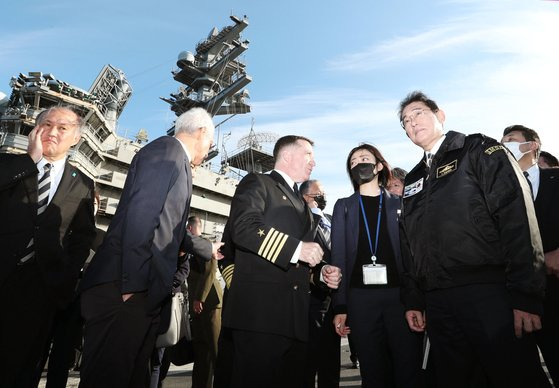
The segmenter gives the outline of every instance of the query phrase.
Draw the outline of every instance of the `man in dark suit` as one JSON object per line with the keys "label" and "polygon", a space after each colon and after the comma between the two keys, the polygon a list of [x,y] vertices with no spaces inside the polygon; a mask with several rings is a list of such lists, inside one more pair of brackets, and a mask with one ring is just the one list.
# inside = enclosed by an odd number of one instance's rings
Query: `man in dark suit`
{"label": "man in dark suit", "polygon": [[[307,364],[304,386],[314,388],[316,375],[318,375],[318,388],[339,387],[340,373],[340,345],[341,337],[336,333],[333,323],[333,314],[330,289],[313,276],[310,287],[309,334]],[[309,180],[302,183],[300,187],[300,192],[311,211],[318,226],[314,241],[320,245],[324,253],[323,258],[324,262],[331,264],[331,215],[323,213],[326,203],[324,188],[319,180]]]}
{"label": "man in dark suit", "polygon": [[[303,377],[308,336],[309,282],[309,267],[314,267],[322,260],[323,252],[319,245],[313,241],[314,222],[310,212],[298,193],[297,183],[307,180],[315,164],[311,140],[298,136],[284,136],[278,140],[274,148],[275,168],[270,174],[247,174],[239,184],[232,202],[229,222],[232,245],[234,244],[234,272],[223,314],[223,325],[231,328],[235,354],[233,373],[233,387],[290,387],[300,383]],[[321,271],[326,282],[330,287],[337,287],[340,277],[339,269],[325,265]]]}
{"label": "man in dark suit", "polygon": [[149,385],[149,373],[148,362],[153,349],[158,328],[161,306],[170,297],[181,243],[184,237],[192,189],[192,177],[191,168],[202,163],[213,141],[214,127],[210,115],[202,108],[193,108],[180,116],[175,123],[175,137],[163,136],[143,147],[136,155],[132,161],[118,207],[103,242],[87,269],[80,286],[82,292],[82,314],[85,320],[83,360],[80,387],[141,387]]}
{"label": "man in dark suit", "polygon": [[67,162],[67,151],[79,141],[83,119],[72,108],[59,106],[47,109],[37,117],[36,126],[28,136],[28,153],[20,155],[0,154],[0,212],[2,219],[0,226],[0,245],[2,249],[2,259],[0,263],[0,307],[2,314],[0,321],[0,366],[1,386],[12,387],[31,387],[37,385],[40,377],[40,365],[47,345],[56,309],[64,307],[72,300],[79,272],[89,253],[89,248],[95,236],[93,209],[93,181]]}
{"label": "man in dark suit", "polygon": [[544,312],[541,331],[537,333],[536,339],[555,386],[559,386],[559,232],[559,169],[542,169],[537,166],[541,144],[540,139],[536,131],[521,125],[514,125],[506,128],[503,134],[502,142],[515,156],[521,169],[530,183],[534,200],[534,204],[544,251],[547,274],[546,292],[544,302]]}
{"label": "man in dark suit", "polygon": [[[192,321],[192,340],[194,352],[194,364],[192,378],[192,388],[211,388],[214,368],[217,355],[218,340],[221,326],[221,303],[223,295],[223,290],[216,276],[217,266],[217,260],[208,261],[194,254],[189,257],[191,270],[188,279],[189,297]],[[194,236],[202,236],[202,220],[196,216],[191,216],[188,221],[187,228]]]}

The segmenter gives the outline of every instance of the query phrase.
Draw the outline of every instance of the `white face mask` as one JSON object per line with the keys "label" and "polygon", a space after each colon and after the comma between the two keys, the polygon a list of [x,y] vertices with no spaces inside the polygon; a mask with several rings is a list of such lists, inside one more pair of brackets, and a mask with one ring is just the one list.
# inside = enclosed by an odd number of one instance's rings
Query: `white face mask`
{"label": "white face mask", "polygon": [[530,142],[522,142],[524,143],[516,142],[504,142],[503,145],[513,154],[517,161],[521,159],[524,155],[530,152],[530,150],[523,152],[520,150],[520,146],[524,144],[530,144]]}

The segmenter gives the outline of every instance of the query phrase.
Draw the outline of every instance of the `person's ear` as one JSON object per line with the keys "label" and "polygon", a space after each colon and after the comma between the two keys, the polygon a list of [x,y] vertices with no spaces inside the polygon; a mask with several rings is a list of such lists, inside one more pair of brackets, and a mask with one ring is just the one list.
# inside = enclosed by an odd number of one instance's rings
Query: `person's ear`
{"label": "person's ear", "polygon": [[76,134],[74,136],[74,140],[72,144],[72,146],[74,146],[78,143],[81,138],[81,135],[78,130],[76,130]]}
{"label": "person's ear", "polygon": [[444,122],[446,118],[446,116],[443,110],[440,109],[435,112],[435,115],[441,124],[444,124]]}

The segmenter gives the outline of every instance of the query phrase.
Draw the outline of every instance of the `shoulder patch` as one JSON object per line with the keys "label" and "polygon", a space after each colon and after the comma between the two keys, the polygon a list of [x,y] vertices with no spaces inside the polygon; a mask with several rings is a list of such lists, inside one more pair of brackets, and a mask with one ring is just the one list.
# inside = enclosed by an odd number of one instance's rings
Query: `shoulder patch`
{"label": "shoulder patch", "polygon": [[424,178],[420,178],[419,180],[411,184],[407,185],[404,189],[403,198],[406,198],[414,195],[420,192],[423,188]]}
{"label": "shoulder patch", "polygon": [[490,155],[496,151],[501,150],[505,151],[505,147],[502,145],[496,145],[488,148],[484,151],[485,154]]}

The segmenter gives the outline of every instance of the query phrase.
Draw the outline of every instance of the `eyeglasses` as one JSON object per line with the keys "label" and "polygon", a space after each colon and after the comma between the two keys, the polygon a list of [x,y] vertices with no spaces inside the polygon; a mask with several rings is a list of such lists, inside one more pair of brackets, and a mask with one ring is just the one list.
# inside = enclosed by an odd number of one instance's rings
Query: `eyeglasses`
{"label": "eyeglasses", "polygon": [[417,109],[413,109],[409,115],[403,117],[401,121],[401,125],[404,129],[410,124],[411,124],[412,120],[416,121],[418,118],[424,115],[426,111],[430,111],[429,109],[423,108],[415,108]]}

